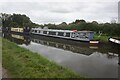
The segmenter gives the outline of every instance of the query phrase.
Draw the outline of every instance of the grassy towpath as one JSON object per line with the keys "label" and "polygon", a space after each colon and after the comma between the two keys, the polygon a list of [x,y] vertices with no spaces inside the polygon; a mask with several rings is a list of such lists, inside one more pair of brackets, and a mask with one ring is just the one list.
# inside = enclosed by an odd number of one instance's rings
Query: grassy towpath
{"label": "grassy towpath", "polygon": [[85,79],[83,78],[82,78],[77,74],[76,74],[72,71],[66,68],[64,68],[60,66],[54,62],[50,61],[42,56],[36,53],[34,53],[26,49],[22,48],[18,46],[17,45],[17,44],[11,42],[5,39],[2,39],[2,45],[3,43],[2,52],[2,64],[5,69],[10,73],[11,77],[16,78],[81,78],[81,80]]}

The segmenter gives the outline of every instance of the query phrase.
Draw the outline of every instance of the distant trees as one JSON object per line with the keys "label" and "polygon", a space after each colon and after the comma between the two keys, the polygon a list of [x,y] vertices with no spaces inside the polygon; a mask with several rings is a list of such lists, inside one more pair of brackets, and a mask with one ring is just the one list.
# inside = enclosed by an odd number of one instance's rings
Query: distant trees
{"label": "distant trees", "polygon": [[77,24],[86,23],[86,21],[82,19],[81,20],[77,19],[76,21],[71,24]]}
{"label": "distant trees", "polygon": [[63,27],[64,26],[59,26],[62,24],[56,25],[58,26],[54,28],[59,29],[66,29],[71,30],[75,29],[80,30],[86,30],[95,31],[97,33],[101,32],[105,35],[114,36],[120,36],[120,24],[115,23],[113,24],[114,23],[110,24],[111,23],[100,24],[96,21],[92,21],[90,24],[90,22],[88,23],[84,20],[76,20],[76,21],[69,24]]}
{"label": "distant trees", "polygon": [[98,22],[96,21],[92,21],[92,24],[98,24]]}
{"label": "distant trees", "polygon": [[78,19],[71,23],[67,24],[66,22],[62,22],[62,23],[57,25],[55,24],[50,24],[52,23],[41,25],[34,23],[30,20],[30,18],[25,15],[17,14],[10,15],[6,14],[2,14],[3,18],[2,16],[2,23],[3,25],[1,26],[6,27],[39,27],[44,28],[42,27],[47,27],[51,29],[66,29],[71,30],[75,29],[80,30],[88,30],[95,31],[97,33],[101,32],[105,35],[116,36],[120,36],[120,24],[115,23],[111,23],[110,25],[110,23],[100,24],[96,21],[89,22],[89,23],[82,19],[83,20],[80,20]]}
{"label": "distant trees", "polygon": [[44,27],[47,27],[51,29],[56,29],[58,27],[54,24],[48,23],[50,24],[44,24]]}
{"label": "distant trees", "polygon": [[105,34],[109,35],[120,36],[120,24],[115,24],[117,23],[113,24],[105,23],[107,24],[103,24],[102,27],[101,25],[102,29],[101,31]]}
{"label": "distant trees", "polygon": [[62,24],[57,25],[57,29],[65,29],[63,28],[67,27],[67,23],[65,22],[60,23]]}

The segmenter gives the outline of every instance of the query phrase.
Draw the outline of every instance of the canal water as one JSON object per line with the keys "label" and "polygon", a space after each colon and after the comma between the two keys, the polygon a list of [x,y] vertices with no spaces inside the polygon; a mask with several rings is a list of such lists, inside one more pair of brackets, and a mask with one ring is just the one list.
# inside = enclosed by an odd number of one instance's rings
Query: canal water
{"label": "canal water", "polygon": [[43,36],[34,35],[26,36],[14,34],[4,34],[3,37],[11,41],[16,43],[20,46],[42,55],[52,61],[53,61],[62,66],[68,68],[81,75],[82,76],[90,78],[118,78],[119,74],[119,68],[120,66],[118,65],[119,61],[120,54],[120,50],[118,46],[110,43],[101,43],[97,45],[91,45],[88,43],[76,41],[72,41],[63,39],[47,37]]}

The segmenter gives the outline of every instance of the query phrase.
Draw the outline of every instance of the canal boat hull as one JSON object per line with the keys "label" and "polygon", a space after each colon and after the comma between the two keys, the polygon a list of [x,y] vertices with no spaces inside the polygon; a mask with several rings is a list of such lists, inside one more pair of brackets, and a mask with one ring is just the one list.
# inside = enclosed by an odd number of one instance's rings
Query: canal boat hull
{"label": "canal boat hull", "polygon": [[58,37],[52,36],[43,35],[37,34],[32,34],[32,33],[29,35],[33,36],[31,35],[38,36],[40,39],[40,37],[53,38],[60,40],[72,41],[73,43],[73,41],[78,42],[82,42],[89,43],[89,41],[79,40],[67,38]]}
{"label": "canal boat hull", "polygon": [[66,30],[62,30],[48,29],[34,28],[32,28],[30,33],[33,34],[35,34],[45,36],[51,37],[62,38],[70,40],[83,41],[88,42],[93,39],[94,33],[93,31],[76,31]]}

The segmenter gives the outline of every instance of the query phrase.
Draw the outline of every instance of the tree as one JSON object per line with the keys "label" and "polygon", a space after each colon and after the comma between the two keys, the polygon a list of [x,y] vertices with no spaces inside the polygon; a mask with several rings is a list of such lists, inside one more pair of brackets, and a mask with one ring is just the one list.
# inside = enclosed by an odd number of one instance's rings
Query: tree
{"label": "tree", "polygon": [[65,22],[60,23],[62,24],[57,25],[57,28],[60,29],[65,29],[63,28],[67,27],[67,23]]}
{"label": "tree", "polygon": [[65,22],[60,23],[62,24],[58,24],[61,25],[67,25],[67,23]]}
{"label": "tree", "polygon": [[22,27],[31,27],[37,24],[34,23],[33,25],[32,22],[29,17],[25,16],[27,15],[16,14],[10,15],[10,16],[6,14],[3,14],[3,15],[5,18],[5,20],[2,20],[3,26],[4,27],[13,27],[17,26]]}
{"label": "tree", "polygon": [[92,24],[98,24],[98,22],[96,21],[92,21]]}
{"label": "tree", "polygon": [[18,24],[16,22],[12,22],[8,25],[11,27],[18,27]]}
{"label": "tree", "polygon": [[83,20],[78,20],[78,18],[75,22],[75,24],[86,23],[86,21],[82,19]]}

